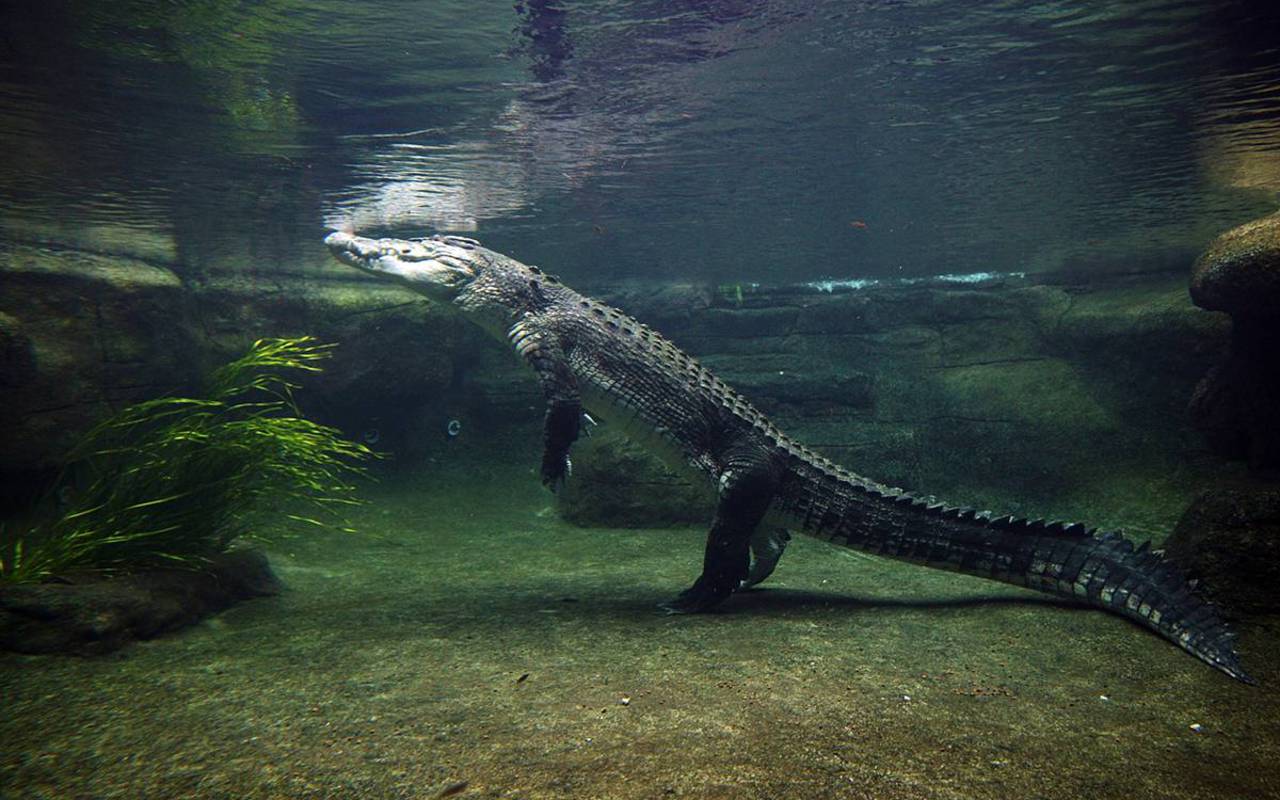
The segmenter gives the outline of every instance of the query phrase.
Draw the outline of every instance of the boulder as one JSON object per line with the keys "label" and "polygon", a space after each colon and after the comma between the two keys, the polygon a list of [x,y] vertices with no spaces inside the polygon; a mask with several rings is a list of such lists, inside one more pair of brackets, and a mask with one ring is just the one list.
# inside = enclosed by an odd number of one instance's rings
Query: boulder
{"label": "boulder", "polygon": [[1190,288],[1191,299],[1203,309],[1225,312],[1232,318],[1231,345],[1226,355],[1204,376],[1193,393],[1190,405],[1191,415],[1213,449],[1228,458],[1247,460],[1251,468],[1264,469],[1280,466],[1280,311],[1280,212],[1229,230],[1213,241],[1193,266]]}
{"label": "boulder", "polygon": [[115,651],[135,640],[148,639],[190,625],[246,599],[277,594],[281,587],[262,552],[241,549],[212,557],[204,570],[159,569],[109,576],[89,572],[75,577],[70,582],[6,585],[0,582],[0,649],[21,653],[94,655]]}
{"label": "boulder", "polygon": [[578,442],[573,451],[573,472],[557,497],[558,509],[562,517],[575,524],[617,527],[658,527],[710,522],[713,508],[713,494],[709,484],[690,482],[669,472],[662,463],[637,445],[602,425],[598,431]]}
{"label": "boulder", "polygon": [[1276,301],[1280,299],[1280,212],[1232,228],[1214,239],[1193,265],[1190,287],[1191,296],[1196,305],[1206,309],[1226,312],[1234,317],[1276,316]]}
{"label": "boulder", "polygon": [[1280,486],[1261,486],[1212,490],[1204,493],[1187,508],[1164,546],[1167,556],[1196,577],[1202,578],[1205,594],[1234,615],[1272,614],[1280,611]]}

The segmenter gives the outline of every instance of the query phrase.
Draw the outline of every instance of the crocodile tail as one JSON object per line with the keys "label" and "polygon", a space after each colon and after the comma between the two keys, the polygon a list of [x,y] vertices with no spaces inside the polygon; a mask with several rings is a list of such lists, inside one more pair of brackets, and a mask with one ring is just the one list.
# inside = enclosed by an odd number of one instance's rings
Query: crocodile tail
{"label": "crocodile tail", "polygon": [[1127,617],[1237,680],[1250,684],[1256,683],[1243,669],[1235,647],[1235,636],[1214,605],[1195,592],[1196,583],[1146,543],[1137,546],[1118,533],[1099,531],[1077,524],[992,516],[988,513],[950,506],[894,490],[873,492],[877,500],[832,526],[829,537],[837,543],[915,563],[996,580],[1071,599]]}

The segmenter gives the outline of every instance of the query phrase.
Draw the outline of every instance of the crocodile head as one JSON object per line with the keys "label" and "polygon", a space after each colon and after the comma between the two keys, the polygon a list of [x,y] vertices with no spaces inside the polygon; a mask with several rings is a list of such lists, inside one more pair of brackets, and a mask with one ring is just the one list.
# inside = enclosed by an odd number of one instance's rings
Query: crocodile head
{"label": "crocodile head", "polygon": [[409,240],[389,238],[373,239],[335,231],[326,237],[325,243],[338,261],[367,272],[400,281],[412,289],[434,300],[451,303],[479,276],[484,264],[477,251],[483,251],[475,241],[459,237],[441,236]]}
{"label": "crocodile head", "polygon": [[330,233],[324,242],[339,261],[380,277],[392,279],[425,296],[457,311],[498,338],[505,338],[512,325],[525,315],[549,304],[559,289],[554,278],[544,275],[541,271],[483,247],[473,240],[454,236],[434,236],[420,239],[366,238],[342,232]]}

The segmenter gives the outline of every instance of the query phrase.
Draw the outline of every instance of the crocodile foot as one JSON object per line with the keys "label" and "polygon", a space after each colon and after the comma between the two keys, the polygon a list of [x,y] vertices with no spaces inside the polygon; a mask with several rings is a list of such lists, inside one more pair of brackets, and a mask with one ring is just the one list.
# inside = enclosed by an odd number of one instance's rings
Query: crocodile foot
{"label": "crocodile foot", "polygon": [[541,480],[543,485],[554,493],[559,493],[564,487],[569,477],[572,473],[572,462],[568,454],[559,455],[548,452],[544,456],[541,468]]}
{"label": "crocodile foot", "polygon": [[718,605],[733,592],[738,582],[714,582],[699,578],[692,587],[680,593],[676,598],[659,606],[669,614],[690,614],[708,611]]}

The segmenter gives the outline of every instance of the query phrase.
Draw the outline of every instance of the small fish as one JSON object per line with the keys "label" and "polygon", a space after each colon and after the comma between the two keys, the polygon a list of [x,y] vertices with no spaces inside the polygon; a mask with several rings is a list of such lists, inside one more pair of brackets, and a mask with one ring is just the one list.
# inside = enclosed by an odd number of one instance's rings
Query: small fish
{"label": "small fish", "polygon": [[849,223],[850,227],[860,230],[867,230],[868,226],[866,222],[860,219],[856,219]]}
{"label": "small fish", "polygon": [[607,232],[606,228],[602,225],[598,224],[593,224],[593,232],[597,235],[605,235]]}
{"label": "small fish", "polygon": [[523,682],[529,678],[530,674],[526,672],[521,675],[516,679],[516,683],[518,684]]}
{"label": "small fish", "polygon": [[447,785],[443,788],[435,796],[437,799],[451,797],[459,794],[468,788],[470,782],[466,781],[458,781]]}

